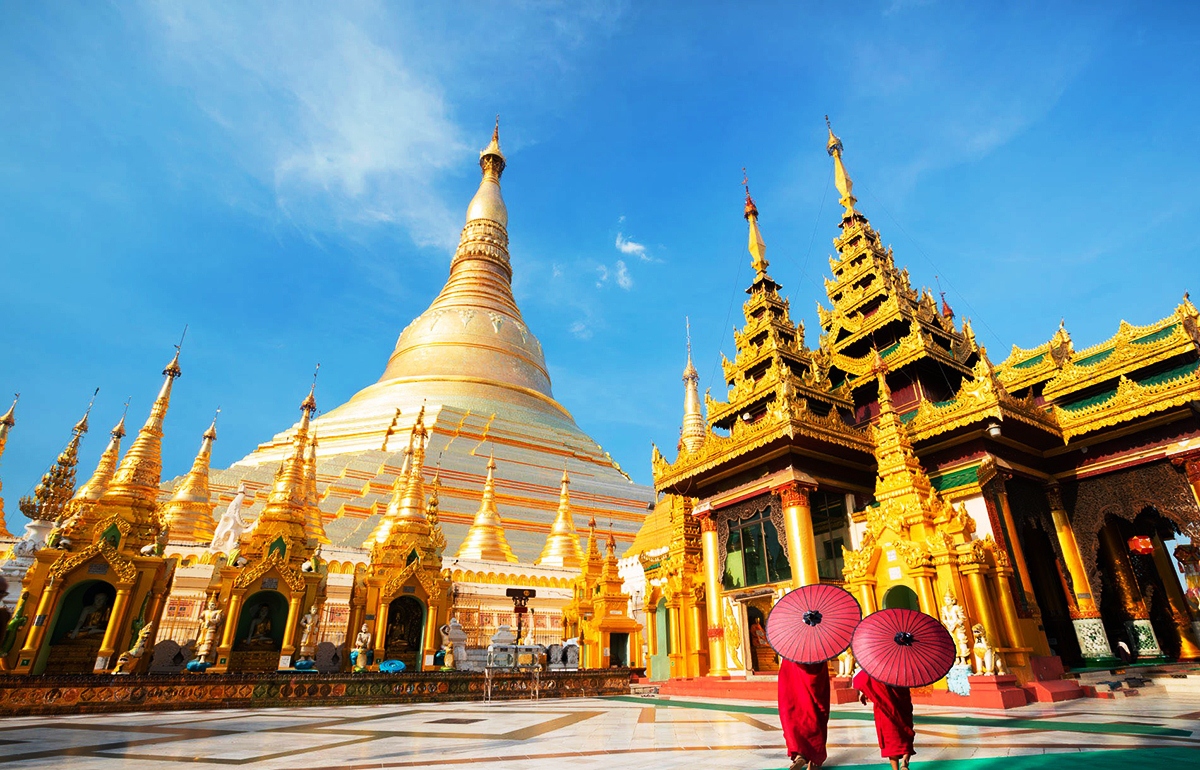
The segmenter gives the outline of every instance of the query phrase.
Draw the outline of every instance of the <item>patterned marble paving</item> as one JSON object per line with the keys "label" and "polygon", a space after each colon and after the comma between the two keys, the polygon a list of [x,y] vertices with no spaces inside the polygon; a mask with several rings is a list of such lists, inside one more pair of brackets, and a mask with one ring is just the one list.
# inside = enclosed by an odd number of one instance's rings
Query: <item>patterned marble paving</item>
{"label": "patterned marble paving", "polygon": [[[73,770],[168,770],[173,767],[332,770],[370,770],[388,768],[474,768],[536,770],[639,768],[703,770],[786,767],[779,720],[774,709],[760,702],[622,697],[574,700],[305,708],[8,718],[0,720],[0,769],[69,767]],[[1200,759],[1200,697],[1175,695],[1112,701],[1085,700],[1032,706],[1016,712],[918,708],[916,770],[1050,770],[1099,770],[1130,766],[1190,766]],[[869,707],[838,706],[831,718],[829,767],[887,766],[879,757]]]}

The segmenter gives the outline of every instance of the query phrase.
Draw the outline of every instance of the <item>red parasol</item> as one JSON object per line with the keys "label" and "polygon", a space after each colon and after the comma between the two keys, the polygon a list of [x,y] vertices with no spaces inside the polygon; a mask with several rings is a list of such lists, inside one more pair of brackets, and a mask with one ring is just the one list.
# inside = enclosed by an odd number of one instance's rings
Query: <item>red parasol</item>
{"label": "red parasol", "polygon": [[956,654],[955,644],[949,633],[936,618],[914,610],[894,608],[876,612],[863,619],[854,632],[852,646],[854,655],[859,665],[873,678],[893,686],[910,688],[929,685],[945,676],[954,663]]}
{"label": "red parasol", "polygon": [[769,643],[781,656],[798,663],[819,663],[838,656],[849,646],[855,627],[862,618],[861,608],[852,595],[840,587],[824,584],[815,584],[798,588],[785,595],[772,609],[768,617],[766,633]]}

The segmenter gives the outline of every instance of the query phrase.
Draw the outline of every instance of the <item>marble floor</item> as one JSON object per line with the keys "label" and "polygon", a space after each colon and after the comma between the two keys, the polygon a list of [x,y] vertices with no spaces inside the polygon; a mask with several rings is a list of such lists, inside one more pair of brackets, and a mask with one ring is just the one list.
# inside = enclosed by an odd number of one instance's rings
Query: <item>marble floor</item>
{"label": "marble floor", "polygon": [[[312,770],[391,768],[485,768],[500,770],[571,770],[639,768],[703,770],[787,767],[776,709],[761,702],[629,697],[414,705],[276,709],[7,718],[0,720],[0,769],[66,767],[85,770],[251,767],[260,770],[282,768]],[[1200,766],[1200,697],[1171,695],[1108,701],[1091,699],[1027,707],[1015,712],[918,707],[916,770],[1019,770],[1023,769],[1088,770],[1123,767]],[[879,757],[869,707],[835,706],[830,725],[829,767],[887,766]]]}

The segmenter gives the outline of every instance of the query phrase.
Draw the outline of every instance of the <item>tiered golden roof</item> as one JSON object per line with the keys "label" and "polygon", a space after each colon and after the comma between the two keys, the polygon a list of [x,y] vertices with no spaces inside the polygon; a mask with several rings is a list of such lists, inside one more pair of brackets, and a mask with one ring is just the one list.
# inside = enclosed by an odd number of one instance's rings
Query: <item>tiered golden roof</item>
{"label": "tiered golden roof", "polygon": [[456,553],[454,558],[490,561],[514,562],[518,560],[507,541],[500,516],[495,503],[495,485],[494,474],[496,466],[494,457],[490,457],[487,467],[487,475],[479,509],[463,542]]}
{"label": "tiered golden roof", "polygon": [[[767,274],[766,246],[758,226],[759,211],[747,188],[744,211],[749,230],[749,249],[755,274],[743,309],[746,325],[733,333],[738,354],[732,362],[722,356],[723,374],[729,388],[726,401],[720,402],[705,394],[708,427],[701,441],[681,442],[679,457],[669,464],[656,446],[653,450],[652,463],[656,487],[661,490],[724,463],[733,458],[783,439],[801,436],[865,453],[871,449],[866,433],[847,424],[854,404],[846,394],[835,392],[830,382],[826,365],[805,346],[803,324],[792,324],[789,302],[779,296],[780,285]],[[712,429],[728,430],[727,437],[716,433]],[[685,370],[685,383],[691,384]]]}
{"label": "tiered golden roof", "polygon": [[[18,393],[12,404],[6,413],[0,417],[0,458],[2,458],[10,430],[15,424],[15,407],[19,398]],[[0,496],[0,538],[13,538],[13,535],[7,530],[5,521],[3,496]],[[3,488],[2,483],[2,478],[0,478],[0,492]]]}
{"label": "tiered golden roof", "polygon": [[542,566],[552,566],[579,569],[583,562],[583,554],[573,519],[569,495],[569,474],[564,470],[561,481],[559,504],[558,511],[542,552],[534,564]]}
{"label": "tiered golden roof", "polygon": [[961,377],[969,374],[978,350],[969,322],[958,329],[947,304],[942,312],[929,289],[918,292],[911,288],[907,269],[897,270],[890,247],[884,249],[878,232],[873,229],[866,217],[856,210],[851,181],[842,159],[843,145],[830,128],[828,149],[835,162],[835,177],[845,210],[840,225],[842,234],[833,241],[839,257],[829,260],[834,280],[826,280],[825,287],[832,309],[817,305],[821,329],[821,356],[837,389],[848,396],[853,389],[873,383],[873,355],[877,350],[892,371],[926,357]]}
{"label": "tiered golden roof", "polygon": [[28,519],[56,523],[62,520],[64,510],[74,493],[79,443],[88,430],[88,418],[92,407],[90,403],[87,410],[79,422],[73,427],[71,439],[48,471],[44,474],[35,488],[33,495],[22,497],[19,502],[20,510]]}
{"label": "tiered golden roof", "polygon": [[172,542],[202,544],[211,543],[215,530],[213,515],[215,504],[211,499],[209,484],[209,474],[212,445],[216,438],[216,417],[203,435],[201,446],[190,471],[161,510],[161,516],[169,531],[169,537]]}

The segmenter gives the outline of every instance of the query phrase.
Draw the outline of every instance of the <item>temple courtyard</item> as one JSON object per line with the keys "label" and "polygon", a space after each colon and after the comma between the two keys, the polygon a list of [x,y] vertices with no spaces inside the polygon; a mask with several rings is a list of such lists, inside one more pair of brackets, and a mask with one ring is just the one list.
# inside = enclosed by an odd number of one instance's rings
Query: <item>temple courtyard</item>
{"label": "temple courtyard", "polygon": [[[591,768],[723,768],[786,768],[779,716],[769,702],[622,696],[609,698],[399,705],[21,717],[0,720],[0,765],[6,768],[63,767],[86,770],[238,767],[366,770],[370,768],[478,767],[532,770]],[[1112,700],[1090,698],[1000,712],[917,706],[917,752],[912,767],[942,770],[1001,768],[1081,769],[1192,766],[1200,759],[1200,693],[1149,693]],[[830,767],[881,767],[870,709],[856,705],[835,706],[830,723]]]}

